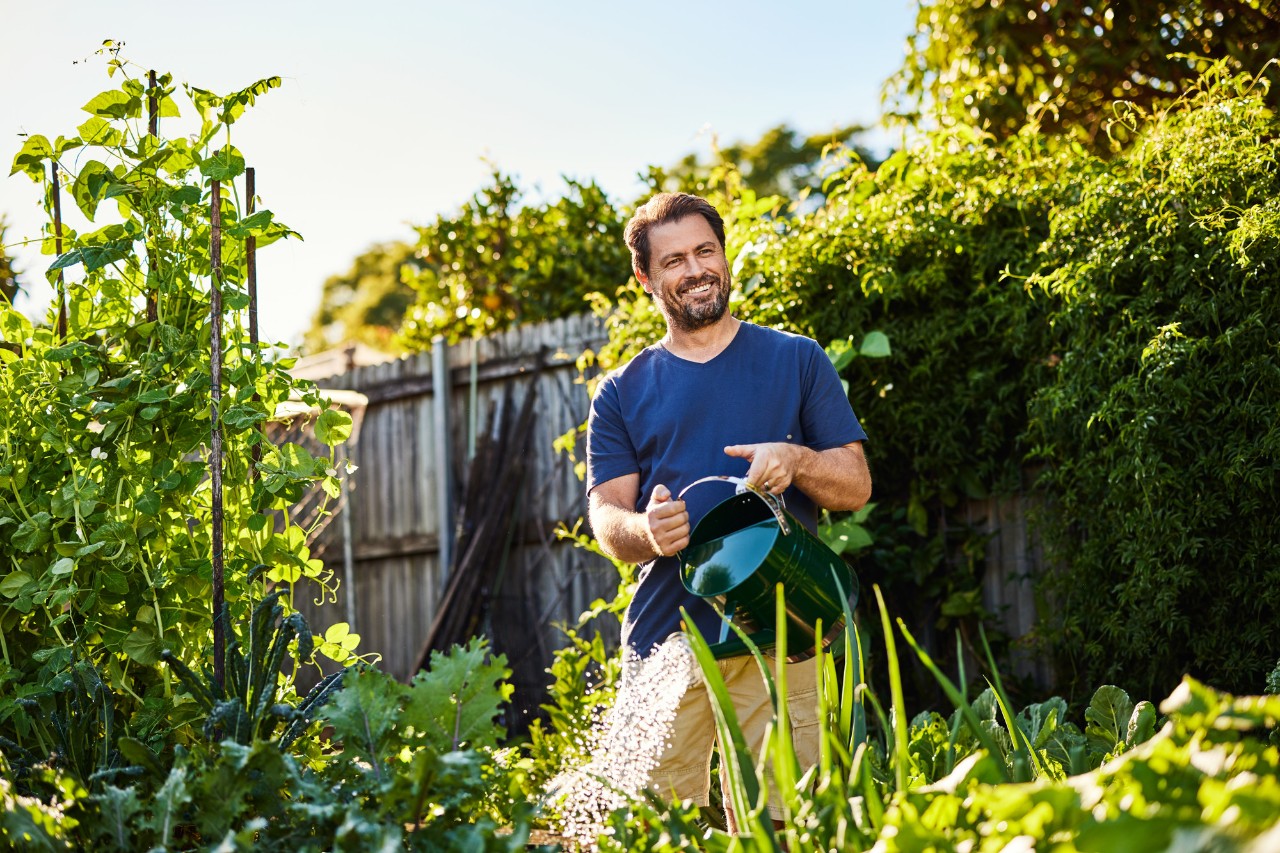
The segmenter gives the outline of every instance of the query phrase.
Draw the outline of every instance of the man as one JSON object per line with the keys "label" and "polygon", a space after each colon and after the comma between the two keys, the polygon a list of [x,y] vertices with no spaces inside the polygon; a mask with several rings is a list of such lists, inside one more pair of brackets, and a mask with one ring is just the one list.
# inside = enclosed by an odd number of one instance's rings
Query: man
{"label": "man", "polygon": [[[623,641],[642,658],[679,629],[683,607],[708,639],[720,636],[721,619],[708,602],[683,590],[676,554],[688,544],[691,528],[711,507],[732,494],[730,487],[709,484],[690,490],[685,501],[675,497],[688,483],[713,474],[734,475],[771,494],[784,496],[790,513],[814,530],[817,508],[857,509],[869,500],[871,484],[861,444],[865,437],[828,357],[813,340],[742,322],[727,311],[731,284],[722,218],[708,202],[693,195],[662,193],[638,209],[624,231],[637,279],[656,302],[667,322],[667,336],[603,379],[593,401],[588,427],[588,488],[590,525],[602,547],[616,558],[640,564],[639,584],[624,621]],[[715,735],[706,689],[696,684],[680,703],[669,747],[650,778],[653,790],[708,805],[709,771]],[[772,714],[769,696],[752,657],[720,661],[746,737],[758,743]],[[812,661],[787,666],[797,756],[803,766],[815,764],[818,758],[815,667]],[[775,800],[769,810],[779,818]]]}

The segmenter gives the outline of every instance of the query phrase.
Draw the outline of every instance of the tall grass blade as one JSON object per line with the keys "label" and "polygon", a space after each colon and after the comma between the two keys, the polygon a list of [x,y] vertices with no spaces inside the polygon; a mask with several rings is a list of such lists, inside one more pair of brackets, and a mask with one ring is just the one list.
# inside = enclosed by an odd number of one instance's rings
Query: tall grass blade
{"label": "tall grass blade", "polygon": [[[937,666],[932,659],[918,644],[901,619],[898,619],[899,628],[907,642],[921,661],[932,674],[939,685],[960,712],[990,756],[998,758],[1002,753],[989,734],[985,731],[972,707],[963,694]],[[1010,781],[1008,769],[1003,762],[997,761],[1005,776],[1005,781]]]}
{"label": "tall grass blade", "polygon": [[[832,773],[832,749],[831,742],[832,736],[829,717],[831,706],[828,690],[834,688],[834,667],[829,667],[829,657],[820,643],[816,646],[814,662],[817,691],[818,736],[819,740],[819,771],[821,779],[829,779]],[[815,636],[819,637],[823,636],[823,625],[820,617],[815,624]],[[830,669],[830,681],[828,677],[828,669]]]}
{"label": "tall grass blade", "polygon": [[869,820],[871,834],[878,836],[884,823],[884,809],[881,792],[877,790],[867,755],[870,748],[869,744],[864,743],[859,745],[854,757],[854,782],[861,785],[864,812]]}
{"label": "tall grass blade", "polygon": [[775,592],[775,623],[777,630],[775,653],[775,682],[777,689],[775,709],[776,725],[774,731],[773,776],[776,790],[780,793],[788,818],[798,809],[796,782],[800,770],[794,749],[788,704],[787,681],[787,616],[783,585],[778,583]]}
{"label": "tall grass blade", "polygon": [[[944,775],[949,775],[954,769],[956,754],[956,746],[963,721],[961,717],[957,716],[950,729],[944,763],[945,769]],[[970,704],[967,695],[967,679],[964,658],[964,651],[960,631],[956,631],[957,660],[960,698],[965,705]]]}
{"label": "tall grass blade", "polygon": [[[682,608],[682,614],[690,645],[702,671],[716,721],[716,728],[721,748],[721,784],[727,793],[740,831],[760,832],[769,839],[773,838],[772,822],[768,818],[761,793],[762,789],[751,754],[737,719],[736,712],[713,654],[689,614]],[[753,647],[753,652],[759,661],[759,650]],[[759,817],[763,811],[765,818]]]}
{"label": "tall grass blade", "polygon": [[856,625],[849,599],[851,591],[846,591],[838,573],[833,568],[832,575],[840,596],[845,623],[844,640],[844,660],[842,690],[839,719],[841,731],[846,739],[847,753],[852,756],[858,745],[866,741],[866,717],[865,710],[855,689],[860,684],[865,684],[865,658],[862,636]]}
{"label": "tall grass blade", "polygon": [[839,708],[839,731],[846,740],[847,749],[851,752],[857,747],[854,738],[854,711],[855,705],[854,690],[858,682],[855,667],[854,651],[852,646],[853,638],[847,630],[844,637],[845,651],[843,663],[843,676]]}
{"label": "tall grass blade", "polygon": [[1012,742],[1015,748],[1021,746],[1026,749],[1035,771],[1036,778],[1043,778],[1046,774],[1046,770],[1037,751],[1027,735],[1017,724],[1005,691],[992,653],[983,626],[979,623],[979,635],[992,677],[988,682],[994,692]]}
{"label": "tall grass blade", "polygon": [[891,762],[894,767],[896,790],[900,792],[905,791],[907,786],[907,771],[909,759],[908,740],[908,725],[898,657],[890,619],[880,588],[877,584],[873,587],[880,612],[884,635],[891,691],[891,721],[894,747],[891,754]]}

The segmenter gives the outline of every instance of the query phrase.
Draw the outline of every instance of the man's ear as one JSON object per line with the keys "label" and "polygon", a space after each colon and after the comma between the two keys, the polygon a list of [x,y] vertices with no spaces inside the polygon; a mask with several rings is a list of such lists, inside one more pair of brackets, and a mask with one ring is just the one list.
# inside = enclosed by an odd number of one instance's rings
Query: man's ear
{"label": "man's ear", "polygon": [[650,286],[649,279],[646,273],[637,266],[633,266],[633,271],[637,280],[640,282],[644,290],[648,293],[652,293]]}

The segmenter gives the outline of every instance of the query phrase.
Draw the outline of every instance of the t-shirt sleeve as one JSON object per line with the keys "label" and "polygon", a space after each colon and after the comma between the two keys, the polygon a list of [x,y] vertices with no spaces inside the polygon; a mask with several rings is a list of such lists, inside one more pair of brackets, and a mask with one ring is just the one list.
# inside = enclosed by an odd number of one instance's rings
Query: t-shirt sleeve
{"label": "t-shirt sleeve", "polygon": [[801,421],[807,445],[814,450],[824,450],[849,444],[856,441],[865,441],[867,437],[854,412],[837,373],[826,354],[815,342],[809,342],[809,353]]}
{"label": "t-shirt sleeve", "polygon": [[600,384],[591,406],[588,422],[587,443],[587,479],[586,486],[588,494],[598,485],[618,477],[640,472],[636,452],[626,428],[616,383],[607,378]]}

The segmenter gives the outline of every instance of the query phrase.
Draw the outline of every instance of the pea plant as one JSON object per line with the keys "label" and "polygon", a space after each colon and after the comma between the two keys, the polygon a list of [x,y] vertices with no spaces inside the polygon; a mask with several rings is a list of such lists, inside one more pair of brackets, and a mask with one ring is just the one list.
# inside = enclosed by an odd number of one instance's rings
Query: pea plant
{"label": "pea plant", "polygon": [[[350,433],[350,416],[327,407],[314,385],[293,379],[278,345],[259,343],[250,331],[250,252],[296,234],[235,187],[246,171],[246,159],[231,141],[232,126],[256,100],[281,84],[275,76],[226,95],[174,83],[170,75],[140,74],[109,41],[104,48],[108,74],[120,83],[85,103],[86,119],[71,136],[28,135],[12,166],[43,187],[48,220],[41,249],[53,258],[47,274],[58,295],[45,318],[33,322],[6,303],[0,307],[0,613],[0,737],[40,747],[35,717],[53,700],[48,684],[75,664],[92,663],[117,699],[121,720],[176,719],[171,711],[189,701],[161,656],[203,667],[211,651],[215,465],[222,475],[226,613],[229,625],[240,624],[271,589],[282,590],[286,609],[304,578],[331,596],[333,580],[306,546],[308,532],[289,518],[289,507],[316,484],[335,497],[339,487],[334,450]],[[314,433],[330,452],[317,458],[296,443],[273,443],[267,424],[290,396],[320,410]],[[212,370],[213,329],[220,329],[221,371]],[[338,658],[350,659],[349,645],[319,644]],[[62,219],[77,209],[88,226],[79,231]],[[211,427],[220,427],[222,456],[214,457]],[[220,258],[212,251],[217,203]],[[210,313],[216,292],[223,311]]]}

